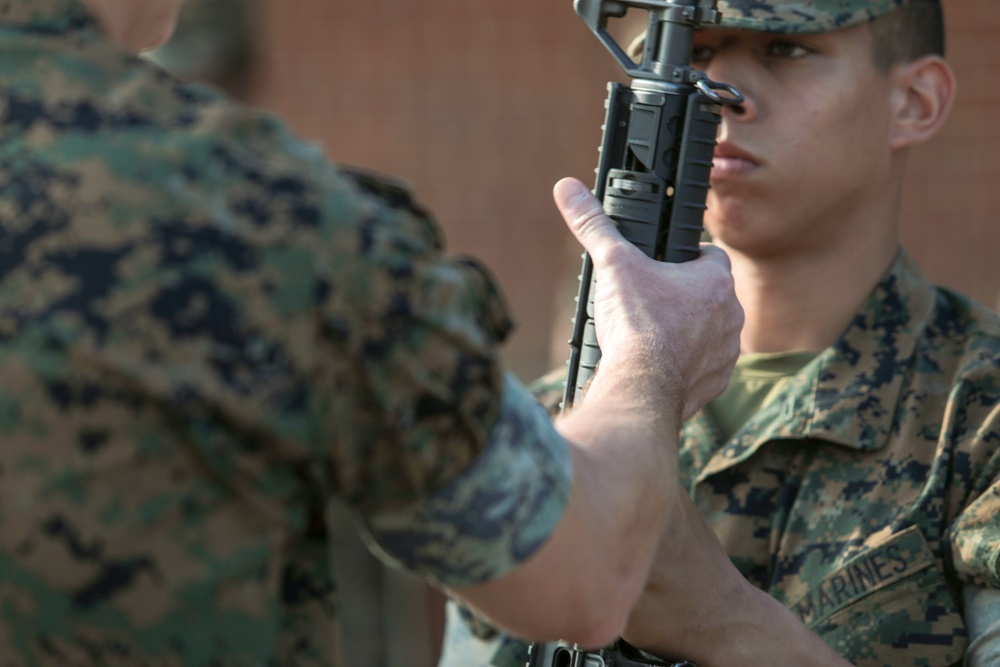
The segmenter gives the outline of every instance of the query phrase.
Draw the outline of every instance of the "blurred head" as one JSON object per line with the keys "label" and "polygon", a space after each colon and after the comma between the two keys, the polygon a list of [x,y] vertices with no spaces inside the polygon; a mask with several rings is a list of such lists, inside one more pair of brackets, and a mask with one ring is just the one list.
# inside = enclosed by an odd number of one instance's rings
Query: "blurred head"
{"label": "blurred head", "polygon": [[108,36],[127,50],[137,53],[157,47],[169,39],[176,24],[177,16],[185,0],[80,0],[97,19]]}

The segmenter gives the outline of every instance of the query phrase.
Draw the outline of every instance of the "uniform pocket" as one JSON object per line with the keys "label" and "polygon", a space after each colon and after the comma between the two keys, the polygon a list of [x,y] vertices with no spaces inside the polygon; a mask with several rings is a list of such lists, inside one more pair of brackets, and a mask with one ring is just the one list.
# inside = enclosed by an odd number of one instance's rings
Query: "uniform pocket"
{"label": "uniform pocket", "polygon": [[790,606],[801,619],[834,649],[857,667],[947,667],[961,663],[967,643],[967,632],[956,602],[931,550],[918,527],[913,526],[862,552],[837,569]]}

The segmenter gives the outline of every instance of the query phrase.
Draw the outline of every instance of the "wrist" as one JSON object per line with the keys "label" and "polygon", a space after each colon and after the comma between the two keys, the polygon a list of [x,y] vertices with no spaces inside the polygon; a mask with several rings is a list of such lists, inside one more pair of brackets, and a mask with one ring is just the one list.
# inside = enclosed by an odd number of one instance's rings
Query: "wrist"
{"label": "wrist", "polygon": [[648,354],[633,353],[624,358],[620,356],[602,358],[596,373],[586,388],[584,399],[579,405],[599,407],[605,417],[618,412],[626,413],[646,424],[655,432],[677,433],[681,425],[686,396],[686,387],[677,370],[669,363],[663,363],[663,358],[654,358]]}
{"label": "wrist", "polygon": [[630,619],[624,638],[636,647],[666,658],[683,658],[701,667],[775,667],[779,665],[793,667],[848,667],[848,663],[841,658],[779,601],[752,585],[737,569],[686,493],[679,489],[645,590]]}
{"label": "wrist", "polygon": [[744,580],[745,585],[731,595],[714,597],[716,603],[711,615],[713,620],[701,623],[689,629],[690,651],[682,657],[690,659],[699,667],[850,667],[849,663],[840,656],[781,603],[765,592],[752,586]]}

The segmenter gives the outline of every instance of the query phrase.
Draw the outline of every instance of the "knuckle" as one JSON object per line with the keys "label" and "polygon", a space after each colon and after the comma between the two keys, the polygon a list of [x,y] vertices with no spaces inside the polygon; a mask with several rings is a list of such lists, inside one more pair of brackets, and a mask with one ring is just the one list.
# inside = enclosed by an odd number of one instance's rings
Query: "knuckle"
{"label": "knuckle", "polygon": [[605,215],[603,210],[597,206],[588,206],[574,213],[573,226],[583,234],[589,235],[602,227],[605,221]]}

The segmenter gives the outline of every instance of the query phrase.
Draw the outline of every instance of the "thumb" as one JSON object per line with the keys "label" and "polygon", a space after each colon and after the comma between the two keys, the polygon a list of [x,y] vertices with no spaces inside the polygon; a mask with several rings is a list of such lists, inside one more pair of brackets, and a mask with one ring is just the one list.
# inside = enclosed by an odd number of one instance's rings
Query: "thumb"
{"label": "thumb", "polygon": [[605,213],[600,202],[580,180],[573,178],[564,178],[557,182],[553,189],[554,200],[565,222],[574,235],[587,251],[596,264],[603,264],[603,259],[610,250],[623,244],[631,245],[622,236],[611,219]]}

